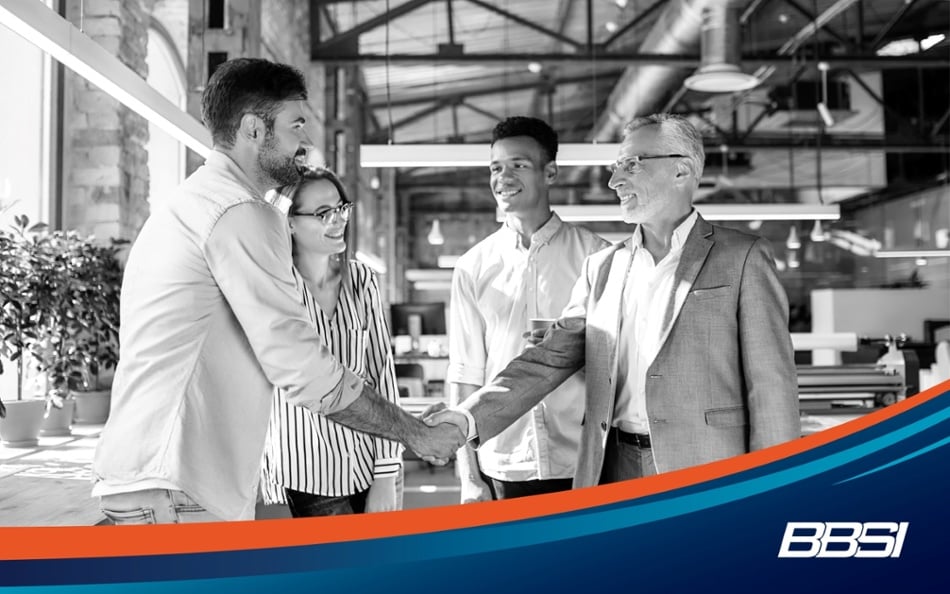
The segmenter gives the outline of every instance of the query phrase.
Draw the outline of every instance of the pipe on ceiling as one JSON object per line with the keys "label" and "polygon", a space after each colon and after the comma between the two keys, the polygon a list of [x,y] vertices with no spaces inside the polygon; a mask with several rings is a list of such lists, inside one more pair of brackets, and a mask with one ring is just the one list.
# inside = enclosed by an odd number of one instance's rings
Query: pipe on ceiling
{"label": "pipe on ceiling", "polygon": [[[606,107],[588,136],[589,140],[604,142],[614,141],[625,123],[636,116],[646,114],[657,108],[664,96],[672,87],[681,84],[687,73],[680,67],[653,65],[629,66],[621,76],[607,100]],[[639,48],[639,52],[655,54],[694,54],[698,47],[703,25],[703,10],[708,7],[727,7],[742,4],[744,0],[672,0],[658,18],[652,29]]]}

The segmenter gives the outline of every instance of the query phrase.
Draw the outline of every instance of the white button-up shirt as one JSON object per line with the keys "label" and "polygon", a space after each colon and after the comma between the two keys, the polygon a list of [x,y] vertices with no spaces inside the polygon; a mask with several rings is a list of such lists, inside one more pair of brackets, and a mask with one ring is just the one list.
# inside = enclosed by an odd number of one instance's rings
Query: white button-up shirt
{"label": "white button-up shirt", "polygon": [[99,440],[92,469],[97,482],[92,495],[104,495],[153,488],[181,489],[211,513],[223,519],[253,519],[259,473],[272,396],[272,384],[280,387],[286,400],[324,415],[344,408],[358,398],[364,382],[334,359],[313,330],[293,269],[290,235],[285,215],[265,201],[252,182],[228,156],[217,151],[171,195],[156,203],[132,248],[125,269],[121,295],[120,356],[113,387],[110,417]]}
{"label": "white button-up shirt", "polygon": [[654,262],[652,255],[643,246],[643,229],[638,225],[626,249],[632,249],[632,259],[623,294],[623,308],[618,349],[617,391],[615,403],[613,425],[627,432],[644,434],[649,433],[649,427],[645,399],[647,371],[658,353],[665,330],[663,324],[673,288],[675,272],[680,262],[684,244],[697,219],[696,210],[673,231],[670,252],[659,262]]}
{"label": "white button-up shirt", "polygon": [[[606,241],[586,229],[562,222],[554,213],[547,223],[531,236],[530,248],[524,248],[517,232],[504,226],[468,251],[457,262],[453,279],[449,334],[450,358],[446,381],[483,386],[529,345],[522,335],[529,330],[530,318],[558,318],[566,305],[584,260],[590,254],[609,245]],[[584,406],[584,383],[582,374],[575,374],[553,392],[541,403],[500,434],[478,447],[479,466],[488,476],[505,481],[518,481],[572,477],[580,438],[580,427]]]}

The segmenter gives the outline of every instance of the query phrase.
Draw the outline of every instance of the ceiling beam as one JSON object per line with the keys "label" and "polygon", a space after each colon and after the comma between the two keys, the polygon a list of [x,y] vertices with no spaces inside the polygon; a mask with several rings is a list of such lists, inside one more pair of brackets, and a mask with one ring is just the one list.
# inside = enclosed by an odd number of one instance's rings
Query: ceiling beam
{"label": "ceiling beam", "polygon": [[[837,2],[822,13],[812,18],[810,22],[780,48],[777,53],[781,55],[790,54],[796,51],[810,38],[814,35],[828,23],[853,5],[857,0],[838,0]],[[789,4],[789,0],[785,1]]]}
{"label": "ceiling beam", "polygon": [[[558,5],[556,21],[558,25],[557,32],[563,35],[573,11],[575,0],[560,0]],[[543,98],[548,97],[548,105],[550,105],[551,96],[555,90],[555,86],[548,84],[543,84],[536,87],[534,95],[530,103],[531,107],[529,113],[536,114],[541,113],[540,104]],[[545,116],[549,120],[553,119],[553,115],[550,108]],[[551,45],[551,51],[555,51],[558,49],[556,40]],[[552,73],[545,73],[549,80],[551,77]],[[548,123],[553,124],[550,120]]]}
{"label": "ceiling beam", "polygon": [[532,22],[482,0],[468,0],[469,2],[478,6],[488,11],[498,14],[511,21],[536,31],[556,40],[579,49],[584,45],[577,41],[557,32]]}
{"label": "ceiling beam", "polygon": [[327,53],[335,53],[339,50],[355,44],[361,34],[387,24],[396,19],[429,3],[433,0],[408,0],[408,1],[385,12],[375,17],[324,41],[316,40],[311,46],[311,59],[320,60],[320,54]]}
{"label": "ceiling beam", "polygon": [[[540,78],[520,83],[510,84],[502,87],[497,84],[475,87],[450,93],[441,93],[438,98],[455,99],[462,100],[474,97],[499,94],[505,92],[512,92],[542,87],[555,86],[588,82],[591,78],[591,74],[572,76],[553,79]],[[431,93],[423,95],[411,96],[395,99],[388,103],[384,100],[371,101],[368,107],[376,109],[384,108],[388,106],[397,107],[429,103],[436,100]],[[599,77],[607,78],[619,75],[623,70],[616,69],[598,73]]]}
{"label": "ceiling beam", "polygon": [[463,101],[458,103],[458,105],[464,107],[473,112],[483,116],[491,120],[497,121],[501,121],[501,119],[498,115],[481,108],[472,104],[468,102]]}
{"label": "ceiling beam", "polygon": [[[388,63],[397,65],[472,64],[510,66],[512,62],[567,63],[589,62],[600,64],[623,64],[628,65],[632,62],[688,68],[696,68],[700,63],[699,55],[650,54],[615,52],[589,54],[585,51],[576,53],[489,53],[449,55],[439,54],[397,54],[388,56]],[[810,59],[827,63],[833,68],[883,69],[906,68],[947,68],[945,57],[930,56],[822,55]],[[387,60],[387,56],[380,54],[369,54],[355,52],[313,57],[314,61],[329,64],[384,64]],[[750,66],[778,66],[796,64],[797,60],[788,56],[776,56],[773,52],[766,55],[757,54],[742,57],[743,64]]]}
{"label": "ceiling beam", "polygon": [[[823,31],[831,36],[849,48],[854,48],[855,44],[851,40],[846,38],[828,25],[830,18],[824,20],[822,24],[816,26],[815,31]],[[813,23],[817,23],[818,17],[794,0],[784,0],[785,3],[793,8],[808,20]]]}
{"label": "ceiling beam", "polygon": [[907,13],[912,9],[918,0],[907,0],[903,6],[893,15],[885,26],[880,30],[875,38],[870,44],[870,48],[875,50],[878,49],[882,42]]}
{"label": "ceiling beam", "polygon": [[383,141],[387,138],[393,138],[395,131],[400,128],[432,115],[445,108],[456,104],[457,102],[444,98],[435,102],[431,105],[421,109],[393,123],[391,127],[381,128],[368,137],[373,141]]}
{"label": "ceiling beam", "polygon": [[642,22],[658,9],[669,2],[667,0],[658,0],[641,12],[634,18],[616,31],[604,41],[604,47],[610,47],[615,41]]}

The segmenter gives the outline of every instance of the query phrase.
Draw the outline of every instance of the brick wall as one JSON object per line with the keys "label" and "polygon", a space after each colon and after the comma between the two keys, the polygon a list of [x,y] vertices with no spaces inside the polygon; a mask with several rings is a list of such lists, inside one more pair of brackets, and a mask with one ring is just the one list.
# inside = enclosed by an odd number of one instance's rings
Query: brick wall
{"label": "brick wall", "polygon": [[[63,226],[94,234],[103,240],[112,237],[132,237],[147,215],[148,171],[145,144],[148,138],[147,122],[84,79],[67,70],[64,81],[65,107],[63,117],[65,131],[63,213]],[[127,66],[144,77],[148,73],[145,61],[147,38],[148,11],[153,0],[68,0],[67,18],[111,53],[118,56]]]}
{"label": "brick wall", "polygon": [[[148,214],[147,200],[149,183],[148,158],[145,146],[148,139],[147,122],[80,77],[67,70],[64,85],[64,172],[63,225],[106,239],[110,237],[134,238]],[[183,60],[188,56],[188,0],[82,0],[67,0],[66,15],[69,20],[141,76],[147,77],[146,55],[149,23],[152,17],[166,30]],[[310,64],[309,56],[309,1],[261,0],[261,57],[297,66],[304,73],[309,84],[311,133],[315,147],[325,147],[324,121],[324,68]]]}

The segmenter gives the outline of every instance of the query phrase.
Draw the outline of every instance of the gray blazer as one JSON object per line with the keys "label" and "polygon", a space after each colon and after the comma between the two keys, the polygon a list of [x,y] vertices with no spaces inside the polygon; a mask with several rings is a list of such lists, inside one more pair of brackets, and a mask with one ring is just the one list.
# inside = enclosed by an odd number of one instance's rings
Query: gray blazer
{"label": "gray blazer", "polygon": [[[663,472],[718,460],[794,439],[800,435],[796,373],[788,325],[787,297],[778,279],[768,243],[759,237],[711,224],[700,217],[688,236],[674,280],[674,289],[667,307],[661,348],[647,373],[646,406],[657,471]],[[586,365],[586,406],[578,462],[574,480],[575,488],[599,484],[608,431],[611,427],[616,388],[618,341],[623,291],[631,261],[630,253],[621,242],[587,258],[567,309],[540,344],[514,359],[492,382],[462,404],[475,418],[479,441],[491,438],[540,401],[548,392],[581,367]]]}

